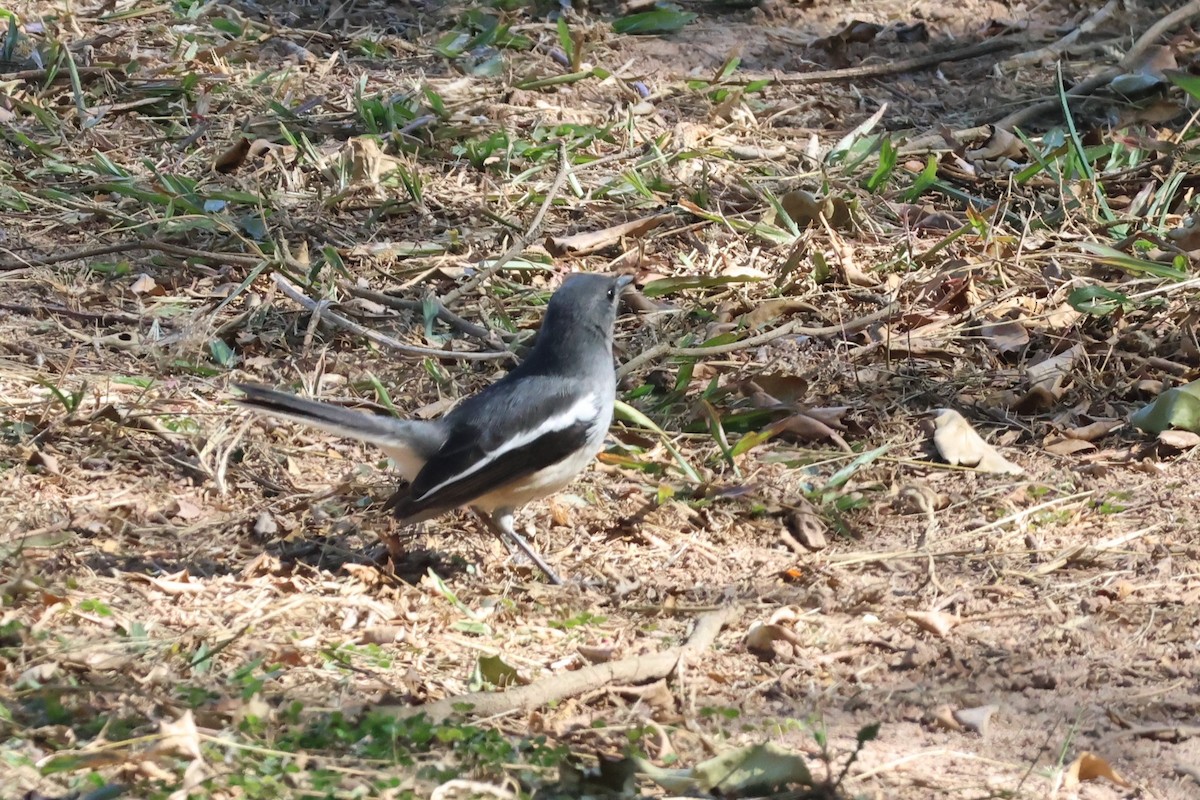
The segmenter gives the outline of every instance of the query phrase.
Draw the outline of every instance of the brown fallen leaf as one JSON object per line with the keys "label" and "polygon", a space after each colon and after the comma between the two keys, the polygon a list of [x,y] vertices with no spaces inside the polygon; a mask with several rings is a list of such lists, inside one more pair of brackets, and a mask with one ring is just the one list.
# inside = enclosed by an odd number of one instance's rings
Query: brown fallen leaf
{"label": "brown fallen leaf", "polygon": [[821,198],[803,189],[785,193],[780,199],[780,203],[787,215],[800,228],[809,227],[823,217],[833,228],[838,230],[848,228],[852,220],[852,215],[849,207],[845,200],[836,196]]}
{"label": "brown fallen leaf", "polygon": [[1062,434],[1069,438],[1092,442],[1105,436],[1109,433],[1125,424],[1124,420],[1114,419],[1098,419],[1089,424],[1064,430]]}
{"label": "brown fallen leaf", "polygon": [[1096,449],[1096,446],[1090,442],[1084,440],[1067,437],[1055,437],[1043,443],[1044,450],[1055,455],[1068,456],[1084,451]]}
{"label": "brown fallen leaf", "polygon": [[1016,135],[1005,129],[993,126],[989,137],[980,148],[966,151],[966,156],[971,162],[986,161],[992,161],[1002,158],[1022,158],[1025,154],[1024,145]]}
{"label": "brown fallen leaf", "polygon": [[802,505],[791,512],[786,519],[786,533],[785,542],[790,538],[801,547],[796,551],[801,554],[824,549],[827,545],[826,532],[827,526],[814,509],[807,501],[802,501]]}
{"label": "brown fallen leaf", "polygon": [[1084,357],[1086,352],[1082,344],[1077,344],[1069,349],[1059,354],[1049,357],[1029,366],[1026,373],[1031,387],[1040,387],[1046,389],[1057,398],[1062,396],[1064,387],[1076,361]]}
{"label": "brown fallen leaf", "polygon": [[1069,765],[1065,773],[1063,784],[1065,788],[1074,788],[1082,782],[1104,778],[1122,787],[1131,787],[1130,783],[1123,778],[1106,760],[1085,750]]}
{"label": "brown fallen leaf", "polygon": [[1159,433],[1157,438],[1160,443],[1169,448],[1177,450],[1188,450],[1200,445],[1200,434],[1186,430],[1167,429]]}
{"label": "brown fallen leaf", "polygon": [[943,638],[962,620],[955,615],[944,612],[936,611],[924,612],[910,611],[906,613],[906,618],[913,622],[923,630]]}
{"label": "brown fallen leaf", "polygon": [[934,724],[945,730],[956,732],[961,732],[963,729],[962,725],[955,719],[952,707],[948,705],[942,705],[935,709],[930,716]]}
{"label": "brown fallen leaf", "polygon": [[618,243],[623,238],[642,236],[675,217],[671,214],[656,214],[605,228],[600,230],[559,237],[551,236],[546,238],[544,245],[551,254],[556,257],[567,255],[583,256],[591,254]]}
{"label": "brown fallen leaf", "polygon": [[1027,347],[1030,341],[1029,333],[1019,321],[1013,320],[1000,320],[984,323],[981,329],[981,333],[987,343],[992,349],[1001,354],[1017,352]]}
{"label": "brown fallen leaf", "polygon": [[824,422],[805,413],[801,412],[786,417],[774,423],[767,429],[772,436],[787,433],[803,440],[816,440],[827,439],[833,442],[846,452],[852,452],[852,448],[845,441],[837,431]]}
{"label": "brown fallen leaf", "polygon": [[213,164],[213,170],[217,172],[227,174],[236,170],[244,161],[250,149],[251,141],[244,137],[239,136],[234,143],[216,157]]}

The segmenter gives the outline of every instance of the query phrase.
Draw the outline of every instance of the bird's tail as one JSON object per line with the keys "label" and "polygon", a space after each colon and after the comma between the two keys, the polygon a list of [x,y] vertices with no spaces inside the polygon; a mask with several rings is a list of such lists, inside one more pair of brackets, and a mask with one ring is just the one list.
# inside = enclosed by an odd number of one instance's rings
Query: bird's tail
{"label": "bird's tail", "polygon": [[418,473],[423,465],[443,444],[446,435],[436,422],[402,420],[385,415],[362,412],[323,402],[311,400],[261,385],[240,383],[233,385],[246,396],[234,399],[240,405],[258,412],[315,427],[336,435],[368,442],[377,446],[393,458],[400,474],[410,481]]}

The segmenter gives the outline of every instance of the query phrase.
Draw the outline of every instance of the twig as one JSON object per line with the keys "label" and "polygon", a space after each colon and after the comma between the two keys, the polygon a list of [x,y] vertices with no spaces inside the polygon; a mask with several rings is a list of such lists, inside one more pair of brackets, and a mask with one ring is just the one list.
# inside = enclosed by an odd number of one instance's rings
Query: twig
{"label": "twig", "polygon": [[[488,329],[467,320],[445,307],[440,299],[434,297],[430,298],[436,305],[436,314],[438,319],[467,336],[477,339],[490,346],[497,348],[502,347],[506,335],[498,331]],[[343,284],[342,289],[353,296],[381,304],[394,309],[415,312],[424,312],[424,301],[407,299],[349,284]]]}
{"label": "twig", "polygon": [[35,307],[22,304],[0,302],[0,309],[25,316],[39,316],[44,313],[51,315],[60,315],[103,325],[128,324],[132,325],[141,324],[146,321],[137,316],[118,312],[92,312],[72,309],[58,304],[46,304]]}
{"label": "twig", "polygon": [[820,327],[807,327],[799,324],[798,320],[786,323],[770,331],[735,342],[707,347],[677,348],[668,343],[662,343],[643,352],[623,365],[618,370],[618,377],[624,377],[643,365],[662,357],[704,357],[724,354],[752,348],[791,334],[820,337],[856,331],[876,322],[889,318],[899,310],[899,305],[894,303],[876,312],[844,323]]}
{"label": "twig", "polygon": [[1057,41],[1050,45],[1017,54],[1006,59],[1000,64],[1001,68],[1017,68],[1031,64],[1037,63],[1050,58],[1057,58],[1069,47],[1084,34],[1089,33],[1097,28],[1112,15],[1118,6],[1118,0],[1109,0],[1109,2],[1093,14],[1086,20],[1070,32]]}
{"label": "twig", "polygon": [[238,266],[256,266],[264,261],[264,256],[217,252],[206,250],[200,250],[151,239],[121,242],[54,254],[31,259],[16,259],[0,263],[0,272],[54,265],[66,262],[140,250],[149,250],[162,252],[182,257],[197,258]]}
{"label": "twig", "polygon": [[469,706],[472,716],[486,716],[525,711],[581,694],[611,683],[633,683],[665,678],[675,671],[680,662],[709,648],[722,628],[736,617],[739,610],[735,605],[700,615],[688,641],[681,646],[651,655],[640,655],[614,662],[593,665],[571,672],[563,673],[529,685],[512,688],[502,692],[474,692],[417,706],[383,706],[373,710],[402,719],[422,714],[434,721],[440,721],[464,706]]}
{"label": "twig", "polygon": [[375,343],[410,356],[418,357],[451,358],[478,361],[516,358],[509,351],[488,351],[476,352],[443,350],[406,344],[394,338],[367,328],[330,310],[327,301],[316,301],[308,297],[297,287],[280,274],[276,273],[274,277],[275,282],[283,293],[305,308],[353,334],[362,336]]}
{"label": "twig", "polygon": [[944,63],[975,58],[1013,46],[1015,41],[998,37],[950,51],[935,51],[921,56],[845,68],[786,75],[764,72],[738,73],[720,82],[727,84],[741,84],[764,80],[769,80],[780,85],[792,85],[840,81],[866,77],[880,77],[928,68]]}
{"label": "twig", "polygon": [[[1200,15],[1200,0],[1192,1],[1162,18],[1139,37],[1117,66],[1106,70],[1072,87],[1066,94],[1069,100],[1083,99],[1118,76],[1135,67],[1147,49],[1155,45],[1162,35],[1174,27],[1187,21],[1192,17]],[[1010,130],[1041,114],[1061,108],[1061,97],[1055,96],[1025,107],[1006,116],[995,123],[996,127]]]}
{"label": "twig", "polygon": [[558,173],[546,195],[542,204],[525,234],[518,237],[508,249],[492,264],[478,272],[474,277],[447,293],[443,299],[444,305],[448,306],[489,279],[514,258],[522,253],[539,234],[546,214],[563,187],[570,172],[570,167],[567,157],[566,144],[560,144],[559,153],[560,168]]}
{"label": "twig", "polygon": [[[65,80],[70,78],[68,70],[43,68],[24,70],[8,73],[0,71],[0,76],[7,80],[39,81],[48,77],[53,73],[55,80]],[[119,67],[93,66],[77,67],[79,77],[94,77],[108,75],[126,75],[125,70]]]}

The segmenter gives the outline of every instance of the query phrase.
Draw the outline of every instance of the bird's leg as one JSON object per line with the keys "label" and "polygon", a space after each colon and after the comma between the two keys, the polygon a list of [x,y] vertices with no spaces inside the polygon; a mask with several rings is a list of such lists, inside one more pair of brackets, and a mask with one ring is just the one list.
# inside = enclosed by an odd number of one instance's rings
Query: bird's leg
{"label": "bird's leg", "polygon": [[525,539],[516,532],[512,511],[507,509],[497,509],[490,515],[480,512],[479,515],[490,529],[505,542],[507,548],[510,541],[516,544],[519,549],[545,574],[549,582],[554,585],[562,585],[562,581]]}

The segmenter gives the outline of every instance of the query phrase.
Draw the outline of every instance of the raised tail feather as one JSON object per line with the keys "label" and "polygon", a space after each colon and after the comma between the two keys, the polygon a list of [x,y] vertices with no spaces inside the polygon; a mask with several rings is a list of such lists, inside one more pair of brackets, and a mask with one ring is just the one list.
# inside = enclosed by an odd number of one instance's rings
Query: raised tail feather
{"label": "raised tail feather", "polygon": [[253,384],[233,384],[246,396],[234,399],[236,403],[257,412],[311,426],[339,436],[365,441],[379,447],[396,462],[397,471],[407,480],[412,480],[428,460],[443,445],[445,434],[443,427],[434,421],[411,421],[378,414],[362,412],[323,402],[312,400],[264,386]]}

